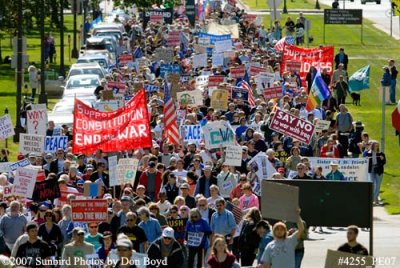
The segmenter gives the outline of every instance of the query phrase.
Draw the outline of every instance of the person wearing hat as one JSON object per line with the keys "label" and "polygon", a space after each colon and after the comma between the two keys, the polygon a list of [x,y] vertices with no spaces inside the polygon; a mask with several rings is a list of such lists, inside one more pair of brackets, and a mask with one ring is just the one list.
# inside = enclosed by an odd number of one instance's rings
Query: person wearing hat
{"label": "person wearing hat", "polygon": [[122,239],[118,239],[116,243],[117,251],[119,259],[117,263],[111,268],[136,268],[135,262],[131,261],[132,260],[133,250],[132,252],[133,247],[132,243],[129,239],[125,238],[120,238]]}
{"label": "person wearing hat", "polygon": [[118,233],[122,233],[126,235],[132,243],[133,245],[133,249],[137,252],[146,252],[148,246],[147,243],[147,237],[143,229],[136,224],[137,222],[137,214],[134,212],[128,212],[126,216],[126,220],[127,224],[124,225],[119,228]]}
{"label": "person wearing hat", "polygon": [[85,161],[84,163],[85,157],[85,155],[83,154],[79,154],[77,157],[77,167],[80,173],[83,174],[85,172],[86,166]]}
{"label": "person wearing hat", "polygon": [[149,268],[162,267],[171,267],[177,268],[184,267],[184,261],[185,257],[182,249],[179,243],[175,240],[174,235],[174,230],[170,227],[168,227],[163,230],[161,237],[159,238],[151,244],[147,252],[148,256],[150,260],[156,260],[162,264],[157,266],[155,265],[148,265]]}
{"label": "person wearing hat", "polygon": [[34,153],[30,153],[28,157],[31,165],[36,165],[36,154]]}
{"label": "person wearing hat", "polygon": [[75,227],[72,232],[72,241],[64,246],[61,259],[70,262],[72,267],[77,268],[86,268],[85,261],[85,256],[88,255],[94,254],[95,250],[93,245],[89,243],[84,241],[85,231],[80,227]]}
{"label": "person wearing hat", "polygon": [[189,190],[189,184],[187,183],[182,183],[179,188],[180,190],[180,197],[181,195],[184,199],[185,197],[185,205],[189,207],[191,209],[195,207],[196,206],[196,202],[194,197],[190,195]]}
{"label": "person wearing hat", "polygon": [[156,164],[154,161],[150,161],[148,165],[148,169],[142,173],[139,179],[139,184],[143,185],[147,189],[146,194],[152,200],[158,201],[158,194],[161,188],[162,182],[162,173],[156,169]]}
{"label": "person wearing hat", "polygon": [[115,249],[115,246],[112,239],[112,232],[110,231],[105,231],[103,234],[101,241],[101,245],[102,245],[96,252],[101,260],[104,262],[105,262],[111,250]]}
{"label": "person wearing hat", "polygon": [[344,177],[343,173],[342,173],[338,170],[339,166],[338,162],[336,161],[331,161],[330,165],[331,169],[331,171],[326,175],[326,179],[329,180],[341,181],[345,181],[345,177]]}

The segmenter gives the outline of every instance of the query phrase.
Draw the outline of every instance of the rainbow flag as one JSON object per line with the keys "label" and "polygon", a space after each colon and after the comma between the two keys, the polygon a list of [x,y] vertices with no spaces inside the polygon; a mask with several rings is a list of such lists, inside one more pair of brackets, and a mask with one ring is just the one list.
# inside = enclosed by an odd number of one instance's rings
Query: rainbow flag
{"label": "rainbow flag", "polygon": [[330,92],[327,85],[326,84],[323,80],[319,71],[318,71],[313,81],[313,83],[310,91],[308,97],[306,105],[306,110],[310,112],[311,111],[316,108],[318,104],[320,104],[325,100],[329,98],[330,94]]}
{"label": "rainbow flag", "polygon": [[204,0],[203,4],[203,8],[205,17],[203,18],[207,19],[209,16],[211,12],[211,9],[210,0]]}

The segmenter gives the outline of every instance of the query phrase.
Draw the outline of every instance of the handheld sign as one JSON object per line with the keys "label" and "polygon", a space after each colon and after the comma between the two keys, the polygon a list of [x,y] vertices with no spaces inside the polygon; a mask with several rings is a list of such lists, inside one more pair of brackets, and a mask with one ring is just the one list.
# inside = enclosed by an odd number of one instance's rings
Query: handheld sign
{"label": "handheld sign", "polygon": [[3,140],[14,135],[15,134],[13,126],[9,114],[7,114],[1,117],[0,118],[0,140]]}
{"label": "handheld sign", "polygon": [[107,220],[107,211],[108,209],[107,200],[100,199],[96,200],[71,200],[72,214],[72,220],[75,222],[101,222]]}

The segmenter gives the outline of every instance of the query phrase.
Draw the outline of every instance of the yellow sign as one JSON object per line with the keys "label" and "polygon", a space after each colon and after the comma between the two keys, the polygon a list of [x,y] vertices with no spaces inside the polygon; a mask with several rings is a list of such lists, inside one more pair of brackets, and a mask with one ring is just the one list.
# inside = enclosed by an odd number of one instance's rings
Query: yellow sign
{"label": "yellow sign", "polygon": [[217,89],[213,91],[211,97],[211,107],[212,107],[216,110],[227,110],[228,102],[228,91],[225,89]]}

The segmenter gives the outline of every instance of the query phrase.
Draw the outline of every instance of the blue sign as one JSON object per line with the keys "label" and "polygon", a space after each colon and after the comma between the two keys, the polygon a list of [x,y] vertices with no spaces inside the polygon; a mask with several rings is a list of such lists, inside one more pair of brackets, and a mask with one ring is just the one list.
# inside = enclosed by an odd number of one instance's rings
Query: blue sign
{"label": "blue sign", "polygon": [[16,171],[19,167],[24,167],[30,165],[30,163],[29,159],[25,158],[25,159],[19,161],[9,165],[9,166],[12,171]]}
{"label": "blue sign", "polygon": [[181,134],[185,142],[193,142],[197,144],[203,139],[203,136],[201,132],[201,126],[199,125],[182,125],[181,128]]}
{"label": "blue sign", "polygon": [[59,147],[65,151],[67,150],[68,138],[67,136],[46,136],[45,145],[45,152],[47,153],[51,153],[56,152]]}
{"label": "blue sign", "polygon": [[145,87],[144,88],[146,92],[159,92],[160,88],[159,86],[147,84],[143,86]]}
{"label": "blue sign", "polygon": [[170,73],[181,74],[181,70],[180,65],[176,64],[161,64],[160,67],[160,77],[164,78],[165,76],[166,75]]}
{"label": "blue sign", "polygon": [[232,99],[234,100],[238,100],[238,99],[246,101],[248,101],[248,90],[245,89],[240,87],[234,87],[231,92],[232,94]]}
{"label": "blue sign", "polygon": [[231,35],[229,34],[222,35],[218,35],[210,34],[201,32],[198,34],[199,38],[205,37],[209,37],[210,39],[210,44],[213,45],[216,43],[214,42],[226,40],[231,40]]}

